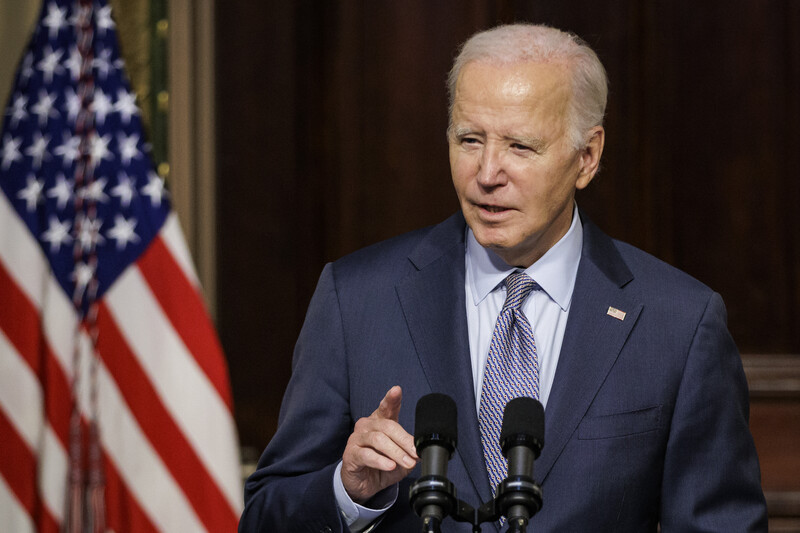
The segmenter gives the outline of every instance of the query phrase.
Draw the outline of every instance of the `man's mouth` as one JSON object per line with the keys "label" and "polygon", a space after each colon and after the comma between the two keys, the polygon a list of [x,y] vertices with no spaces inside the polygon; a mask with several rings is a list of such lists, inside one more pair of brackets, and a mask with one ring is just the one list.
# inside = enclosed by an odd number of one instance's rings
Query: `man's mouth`
{"label": "man's mouth", "polygon": [[490,205],[484,204],[480,204],[481,209],[485,210],[491,213],[498,213],[503,212],[508,210],[508,208],[500,206]]}

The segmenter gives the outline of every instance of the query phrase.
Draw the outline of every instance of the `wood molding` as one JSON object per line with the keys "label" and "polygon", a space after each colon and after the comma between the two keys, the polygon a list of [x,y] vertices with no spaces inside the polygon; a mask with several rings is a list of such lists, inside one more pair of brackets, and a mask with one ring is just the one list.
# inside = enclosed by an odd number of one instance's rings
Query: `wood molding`
{"label": "wood molding", "polygon": [[742,354],[743,364],[749,387],[751,399],[781,398],[786,399],[800,399],[800,354]]}

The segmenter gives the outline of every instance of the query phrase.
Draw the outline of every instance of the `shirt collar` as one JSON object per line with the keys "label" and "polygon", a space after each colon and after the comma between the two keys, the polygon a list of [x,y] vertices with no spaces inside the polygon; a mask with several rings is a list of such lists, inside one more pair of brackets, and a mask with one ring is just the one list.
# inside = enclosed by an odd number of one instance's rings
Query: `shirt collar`
{"label": "shirt collar", "polygon": [[[568,309],[574,287],[581,254],[583,239],[582,225],[578,213],[577,207],[574,207],[571,225],[566,234],[537,261],[524,271],[537,282],[553,301],[557,303],[564,311]],[[506,277],[516,269],[508,265],[494,252],[481,246],[474,237],[472,230],[467,227],[466,268],[472,292],[473,303],[477,305],[490,293],[498,287]]]}

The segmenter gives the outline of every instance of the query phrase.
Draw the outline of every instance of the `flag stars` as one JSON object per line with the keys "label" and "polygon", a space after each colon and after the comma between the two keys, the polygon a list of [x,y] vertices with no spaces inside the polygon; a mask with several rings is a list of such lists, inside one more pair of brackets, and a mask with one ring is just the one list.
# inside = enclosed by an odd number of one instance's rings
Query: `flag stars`
{"label": "flag stars", "polygon": [[92,161],[92,165],[97,166],[104,159],[113,160],[113,155],[108,148],[108,145],[111,139],[110,133],[100,137],[95,134],[94,134],[90,141],[91,147],[90,149]]}
{"label": "flag stars", "polygon": [[50,216],[48,229],[42,234],[41,239],[45,242],[50,243],[50,253],[59,253],[62,244],[69,244],[72,240],[72,236],[70,235],[71,223],[67,220],[62,222],[55,216]]}
{"label": "flag stars", "polygon": [[70,53],[68,59],[64,64],[67,68],[73,81],[78,81],[80,77],[81,70],[82,64],[82,58],[79,51],[77,47],[73,45],[70,49]]}
{"label": "flag stars", "polygon": [[138,243],[140,239],[134,230],[137,224],[136,218],[126,219],[118,213],[115,217],[115,225],[108,231],[107,235],[110,239],[114,239],[117,241],[116,246],[118,250],[122,250],[126,247],[128,243]]}
{"label": "flag stars", "polygon": [[13,100],[12,104],[6,112],[6,115],[11,116],[10,127],[12,128],[16,128],[20,120],[24,120],[28,117],[27,106],[28,100],[27,96],[21,95],[16,95]]}
{"label": "flag stars", "polygon": [[41,127],[45,126],[49,118],[57,118],[59,115],[58,111],[55,107],[55,103],[57,98],[57,94],[51,94],[44,90],[39,90],[39,100],[31,107],[31,111],[38,116],[38,120]]}
{"label": "flag stars", "polygon": [[124,165],[129,165],[132,159],[143,157],[139,149],[138,150],[139,135],[134,133],[127,137],[124,133],[118,134],[118,146],[120,153],[121,160]]}
{"label": "flag stars", "polygon": [[73,196],[73,187],[74,182],[71,180],[67,180],[63,173],[59,173],[56,177],[56,184],[48,190],[46,194],[48,198],[54,198],[56,201],[58,210],[63,210],[66,206]]}
{"label": "flag stars", "polygon": [[65,108],[66,108],[69,121],[75,124],[81,109],[81,99],[71,86],[65,89]]}
{"label": "flag stars", "polygon": [[31,145],[26,149],[25,154],[32,158],[32,166],[34,170],[40,169],[42,164],[43,159],[50,159],[50,155],[47,151],[47,147],[50,141],[50,135],[42,135],[40,131],[35,131],[33,137]]}
{"label": "flag stars", "polygon": [[37,68],[43,72],[43,76],[47,84],[52,83],[54,75],[63,73],[64,69],[60,63],[61,56],[63,55],[63,50],[54,51],[50,45],[47,45],[44,50],[44,58],[37,64]]}
{"label": "flag stars", "polygon": [[22,143],[22,138],[14,138],[9,134],[5,134],[3,139],[2,156],[2,162],[0,163],[0,167],[2,170],[6,170],[10,167],[12,163],[16,162],[22,159],[22,155],[19,149]]}
{"label": "flag stars", "polygon": [[96,13],[96,22],[98,30],[98,35],[104,36],[107,30],[115,28],[115,24],[112,18],[111,13],[111,7],[107,5],[99,9]]}
{"label": "flag stars", "polygon": [[135,180],[131,179],[126,173],[120,172],[118,175],[118,184],[110,191],[112,196],[118,197],[122,207],[127,209],[130,205],[133,198],[136,192],[135,187]]}
{"label": "flag stars", "polygon": [[62,138],[63,138],[63,143],[54,149],[54,154],[63,158],[63,167],[69,167],[76,160],[80,157],[80,137],[71,135],[69,131],[64,131]]}
{"label": "flag stars", "polygon": [[17,193],[17,198],[24,200],[26,203],[26,209],[29,213],[35,211],[37,204],[41,203],[43,190],[44,187],[43,180],[37,179],[34,174],[30,174],[27,178],[27,185]]}
{"label": "flag stars", "polygon": [[104,48],[97,57],[93,60],[92,64],[97,70],[99,77],[103,80],[107,79],[109,73],[114,67],[110,60],[111,58],[111,50],[108,48]]}
{"label": "flag stars", "polygon": [[75,297],[80,300],[89,284],[95,276],[95,270],[91,265],[84,262],[80,262],[76,264],[71,277],[75,284]]}
{"label": "flag stars", "polygon": [[79,197],[85,200],[103,203],[108,202],[109,198],[104,191],[107,182],[107,178],[101,178],[91,182],[79,191]]}
{"label": "flag stars", "polygon": [[132,116],[140,113],[139,109],[136,105],[136,93],[125,91],[124,89],[120,89],[117,94],[117,101],[114,106],[114,110],[119,112],[122,119],[125,124],[129,124]]}
{"label": "flag stars", "polygon": [[21,67],[20,82],[25,85],[28,81],[34,74],[33,62],[34,58],[33,54],[30,50],[24,57]]}
{"label": "flag stars", "polygon": [[159,176],[152,172],[149,173],[149,181],[147,185],[143,187],[140,191],[142,195],[149,196],[151,200],[151,204],[157,207],[161,206],[161,200],[166,193],[163,181]]}
{"label": "flag stars", "polygon": [[98,245],[101,245],[105,243],[105,239],[100,232],[103,222],[101,219],[91,219],[84,217],[79,220],[77,226],[77,238],[84,252],[89,252]]}
{"label": "flag stars", "polygon": [[48,3],[48,13],[42,22],[43,26],[49,28],[49,38],[54,39],[58,34],[61,29],[67,25],[66,12],[67,12],[66,8],[60,8],[53,2]]}
{"label": "flag stars", "polygon": [[109,97],[100,89],[96,88],[94,92],[93,99],[91,106],[91,110],[95,113],[97,125],[103,125],[107,115],[113,111],[114,107]]}

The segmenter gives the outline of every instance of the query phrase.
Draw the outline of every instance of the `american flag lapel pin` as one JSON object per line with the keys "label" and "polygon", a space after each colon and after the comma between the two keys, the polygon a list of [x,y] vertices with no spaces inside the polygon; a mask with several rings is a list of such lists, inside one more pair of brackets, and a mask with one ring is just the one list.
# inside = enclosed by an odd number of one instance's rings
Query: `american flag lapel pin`
{"label": "american flag lapel pin", "polygon": [[625,316],[626,316],[626,312],[620,310],[614,307],[610,306],[607,311],[608,315],[621,321],[624,320]]}

